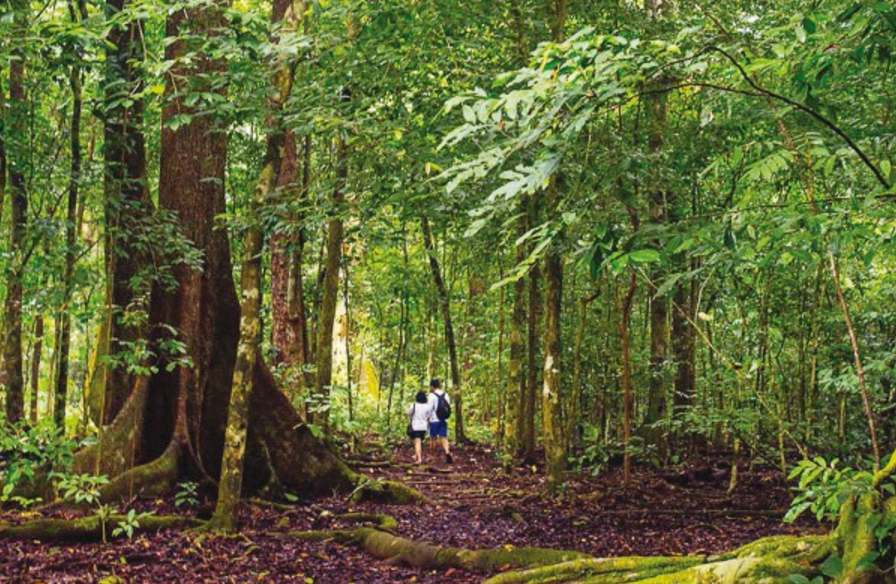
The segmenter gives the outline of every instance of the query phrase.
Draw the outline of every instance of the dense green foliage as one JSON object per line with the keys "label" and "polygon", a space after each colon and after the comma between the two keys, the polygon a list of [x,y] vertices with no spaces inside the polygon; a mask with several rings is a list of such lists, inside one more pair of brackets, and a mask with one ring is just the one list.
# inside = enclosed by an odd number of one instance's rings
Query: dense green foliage
{"label": "dense green foliage", "polygon": [[[308,327],[315,331],[328,219],[337,212],[346,222],[333,393],[312,396],[305,379],[313,363],[282,364],[271,333],[277,325],[265,294],[265,350],[285,391],[309,413],[327,409],[337,438],[400,437],[404,406],[431,376],[450,379],[441,313],[419,226],[429,219],[449,295],[461,367],[466,435],[502,447],[517,396],[507,390],[514,280],[528,277],[549,249],[559,250],[564,265],[561,376],[569,457],[596,468],[624,448],[645,462],[670,462],[699,449],[747,448],[746,455],[788,465],[791,456],[836,455],[857,467],[873,453],[868,418],[875,420],[882,454],[894,446],[896,295],[893,49],[896,42],[896,10],[889,3],[867,1],[680,3],[654,19],[632,2],[569,3],[563,42],[548,42],[556,19],[545,2],[322,1],[309,3],[302,34],[272,32],[266,3],[247,0],[228,6],[219,36],[185,38],[189,46],[227,62],[211,79],[176,79],[192,113],[169,118],[169,130],[188,123],[192,116],[214,116],[228,128],[227,215],[219,218],[238,254],[250,196],[262,163],[270,91],[265,62],[291,59],[296,85],[282,112],[284,126],[311,146],[300,162],[307,182],[279,189],[260,209],[265,232],[287,238],[289,251],[302,239],[301,276]],[[3,145],[1,270],[23,263],[26,398],[33,421],[49,415],[58,360],[58,318],[65,311],[75,317],[66,434],[84,436],[95,428],[85,404],[98,328],[107,312],[103,183],[103,119],[111,108],[143,101],[150,195],[155,197],[165,82],[176,64],[164,58],[164,15],[202,2],[134,2],[115,15],[90,2],[83,20],[61,2],[33,9],[10,1],[0,7],[0,136]],[[69,179],[70,72],[76,64],[83,74],[86,111],[80,130],[83,151],[72,298],[64,296],[65,194]],[[132,234],[134,248],[154,259],[133,289],[149,290],[147,282],[171,286],[170,266],[182,262],[198,267],[202,260],[160,214]],[[110,100],[104,68],[109,29],[140,19],[146,56],[140,92]],[[635,284],[630,321],[634,436],[624,444],[620,317],[630,282]],[[166,346],[131,345],[129,353],[107,355],[108,364],[151,375],[162,353],[178,366],[183,350],[172,331]],[[8,177],[14,167],[24,172],[28,206],[26,238],[12,248]],[[673,333],[660,368],[651,367],[651,302],[667,298]],[[330,197],[337,180],[339,138],[347,143],[348,177],[345,206],[334,209]],[[10,104],[8,73],[15,60],[25,60],[25,103]],[[667,409],[644,429],[651,379],[660,376]],[[522,235],[517,219],[550,186],[558,191],[553,207],[541,206]],[[696,373],[685,400],[673,395],[684,359]],[[116,307],[116,318],[145,319],[139,307]],[[683,329],[694,337],[692,352],[677,346]],[[857,339],[852,344],[844,315],[848,312]]]}

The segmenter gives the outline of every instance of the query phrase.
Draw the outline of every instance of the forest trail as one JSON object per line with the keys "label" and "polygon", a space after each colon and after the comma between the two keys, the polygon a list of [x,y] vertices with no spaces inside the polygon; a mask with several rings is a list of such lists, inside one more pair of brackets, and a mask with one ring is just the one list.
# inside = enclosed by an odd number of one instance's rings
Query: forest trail
{"label": "forest trail", "polygon": [[[639,555],[669,555],[730,550],[763,535],[818,531],[810,521],[788,526],[779,521],[790,496],[777,471],[766,468],[742,469],[738,491],[728,499],[726,466],[722,460],[703,460],[670,472],[638,467],[631,488],[621,486],[621,469],[610,466],[594,477],[590,472],[569,472],[565,493],[552,500],[541,495],[544,478],[539,467],[517,467],[512,475],[503,475],[493,454],[488,448],[468,446],[454,449],[455,464],[449,465],[430,457],[431,465],[411,466],[409,445],[401,444],[388,455],[351,463],[354,468],[372,477],[400,480],[422,491],[428,503],[411,507],[348,502],[345,495],[274,506],[260,501],[242,505],[240,538],[215,538],[185,531],[149,533],[102,543],[43,544],[33,541],[16,542],[0,541],[0,582],[21,583],[169,583],[175,572],[181,582],[298,582],[306,584],[477,583],[486,575],[462,572],[438,573],[376,560],[360,549],[335,541],[305,542],[277,535],[288,531],[345,529],[358,525],[340,518],[345,512],[386,513],[397,519],[396,535],[445,546],[479,548],[534,546],[572,549],[598,556]],[[205,515],[210,508],[178,509],[168,500],[136,501],[134,508],[159,514],[180,513]],[[16,520],[12,513],[0,519]]]}

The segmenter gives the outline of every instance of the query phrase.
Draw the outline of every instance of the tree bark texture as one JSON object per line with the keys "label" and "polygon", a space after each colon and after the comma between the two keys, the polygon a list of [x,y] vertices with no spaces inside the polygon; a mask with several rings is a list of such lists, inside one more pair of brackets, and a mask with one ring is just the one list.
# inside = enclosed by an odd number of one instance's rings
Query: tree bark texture
{"label": "tree bark texture", "polygon": [[[235,531],[236,523],[236,512],[241,496],[249,414],[248,410],[256,368],[260,360],[261,329],[262,265],[264,238],[259,210],[277,187],[286,150],[286,136],[281,119],[283,104],[292,90],[292,73],[288,62],[275,62],[272,73],[272,84],[277,91],[271,101],[264,164],[249,206],[248,217],[249,225],[244,236],[242,250],[240,296],[240,334],[225,432],[225,443],[215,511],[211,521],[213,528],[227,532]],[[298,8],[289,0],[279,0],[273,5],[272,18],[273,24],[284,23],[287,31],[295,30],[299,19]]]}
{"label": "tree bark texture", "polygon": [[[536,263],[529,272],[528,291],[527,334],[526,346],[527,356],[526,386],[520,423],[520,438],[521,450],[520,455],[523,461],[528,463],[534,462],[536,441],[535,422],[537,411],[539,360],[539,351],[540,345],[538,341],[540,321],[543,310],[541,295],[542,271]],[[539,206],[535,197],[530,195],[527,202],[528,224],[529,230],[535,225],[539,217]]]}
{"label": "tree bark texture", "polygon": [[[141,273],[151,262],[146,262],[147,254],[137,241],[151,207],[146,180],[146,150],[143,129],[143,101],[131,97],[141,93],[143,86],[143,26],[141,21],[130,21],[110,27],[106,52],[104,131],[105,250],[107,275],[106,314],[97,350],[95,383],[91,390],[91,403],[97,412],[96,419],[108,424],[118,414],[136,382],[135,377],[122,362],[125,354],[146,335],[145,319],[129,317],[146,311],[149,283]],[[106,16],[110,19],[128,6],[131,0],[111,0],[106,6]]]}
{"label": "tree bark texture", "polygon": [[673,401],[677,410],[695,405],[695,384],[696,374],[695,359],[696,333],[692,324],[695,316],[693,310],[696,291],[696,284],[693,280],[679,284],[676,288],[674,299],[675,307],[672,313],[672,352],[674,359],[675,370],[674,381],[674,397]]}
{"label": "tree bark texture", "polygon": [[[326,255],[322,286],[322,292],[317,331],[315,392],[318,396],[329,397],[332,383],[334,328],[339,291],[339,279],[342,262],[342,253],[344,222],[345,192],[348,176],[348,146],[346,137],[341,135],[336,140],[336,183],[331,195],[331,215],[328,221]],[[312,420],[325,427],[328,423],[328,409],[313,414]],[[342,101],[349,101],[351,97],[349,88],[343,88],[341,96]]]}
{"label": "tree bark texture", "polygon": [[[561,231],[556,233],[546,251],[545,262],[545,301],[544,354],[542,400],[542,427],[545,452],[548,488],[554,490],[562,484],[566,461],[562,405],[563,394],[562,371],[562,339],[563,263],[560,247],[563,235]],[[559,203],[562,180],[556,176],[548,186],[545,195],[545,202],[548,209],[556,209]]]}
{"label": "tree bark texture", "polygon": [[[117,417],[100,436],[98,444],[77,454],[74,471],[101,473],[114,478],[103,490],[104,499],[163,493],[182,477],[213,483],[220,476],[227,412],[239,337],[240,310],[232,277],[227,233],[215,228],[213,219],[224,211],[224,175],[225,137],[213,119],[187,109],[180,93],[171,97],[163,112],[163,122],[178,114],[191,114],[190,122],[176,128],[164,127],[162,137],[159,206],[175,215],[182,235],[204,254],[200,270],[184,265],[176,267],[177,288],[154,285],[150,306],[150,323],[155,331],[177,330],[177,339],[185,344],[193,366],[168,368],[164,359],[157,364],[158,372],[149,377],[139,377]],[[357,475],[313,435],[279,389],[266,365],[257,357],[248,409],[249,415],[243,490],[276,493],[281,490],[308,495],[355,491],[355,498],[412,502],[420,501],[420,493],[393,483],[370,482]],[[220,6],[205,5],[171,13],[168,24],[168,36],[176,37],[189,30],[199,35],[210,34],[221,22]],[[169,95],[201,73],[211,74],[220,66],[197,54],[189,67],[181,62],[171,71]],[[175,59],[186,51],[183,38],[169,45],[167,58]]]}
{"label": "tree bark texture", "polygon": [[[10,258],[6,276],[7,288],[5,303],[5,322],[3,354],[3,368],[6,391],[6,417],[8,422],[18,422],[24,418],[24,393],[22,325],[23,279],[26,257],[25,242],[28,206],[26,188],[27,142],[26,105],[24,88],[25,72],[24,54],[17,49],[9,66],[9,100],[8,107],[10,115],[9,134],[13,139],[7,143],[11,205],[10,246]],[[24,35],[28,16],[23,7],[15,14],[17,34]]]}
{"label": "tree bark texture", "polygon": [[[505,433],[506,453],[511,456],[516,456],[520,453],[522,433],[520,429],[523,422],[525,413],[524,406],[526,394],[526,380],[523,374],[526,349],[523,335],[526,324],[526,278],[520,277],[513,282],[513,303],[510,330],[510,353],[508,367],[508,376],[506,392],[506,428]],[[521,212],[517,220],[517,238],[522,237],[528,231],[526,214]],[[525,242],[518,242],[515,247],[515,257],[518,267],[526,260]]]}

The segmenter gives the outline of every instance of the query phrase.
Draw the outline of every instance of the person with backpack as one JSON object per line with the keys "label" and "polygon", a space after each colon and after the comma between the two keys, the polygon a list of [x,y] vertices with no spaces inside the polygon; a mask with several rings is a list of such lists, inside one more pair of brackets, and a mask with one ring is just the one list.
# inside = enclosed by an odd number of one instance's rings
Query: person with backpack
{"label": "person with backpack", "polygon": [[407,412],[409,416],[409,422],[407,430],[407,436],[413,440],[415,454],[414,459],[414,464],[422,464],[422,441],[426,434],[429,420],[432,413],[432,407],[427,398],[427,394],[423,391],[418,391],[415,397],[415,401],[408,407]]}
{"label": "person with backpack", "polygon": [[431,409],[429,421],[429,431],[431,440],[439,442],[444,450],[446,463],[453,464],[453,457],[451,453],[448,438],[448,425],[447,421],[451,414],[451,405],[447,394],[442,390],[438,379],[432,379],[430,382],[430,393],[428,403]]}

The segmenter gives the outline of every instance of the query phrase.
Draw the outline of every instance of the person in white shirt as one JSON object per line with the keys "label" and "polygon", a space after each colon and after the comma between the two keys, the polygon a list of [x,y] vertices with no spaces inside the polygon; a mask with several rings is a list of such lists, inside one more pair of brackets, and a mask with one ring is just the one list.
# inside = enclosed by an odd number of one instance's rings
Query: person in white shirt
{"label": "person in white shirt", "polygon": [[415,464],[422,464],[422,441],[426,434],[431,413],[431,406],[424,391],[418,391],[415,397],[415,401],[407,408],[407,413],[410,417],[408,429],[408,436],[413,439],[415,455],[414,460]]}
{"label": "person in white shirt", "polygon": [[[431,441],[437,441],[441,446],[444,452],[446,462],[450,464],[453,463],[453,457],[450,451],[450,447],[448,439],[448,426],[447,419],[450,414],[450,402],[448,396],[440,387],[440,382],[437,378],[430,381],[430,393],[428,403],[431,409],[431,413],[429,419],[429,432]],[[440,417],[440,402],[444,402],[441,411],[447,411],[444,417]]]}

